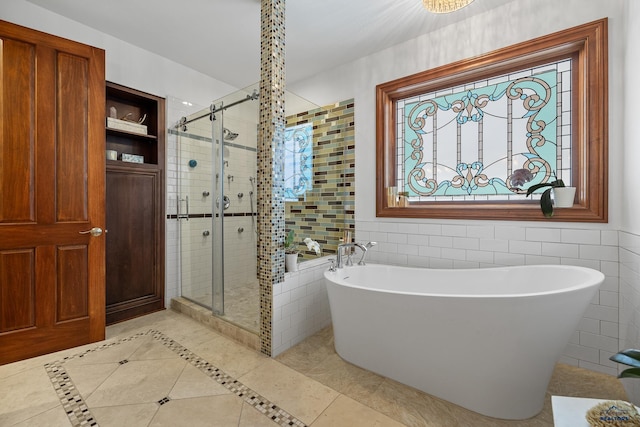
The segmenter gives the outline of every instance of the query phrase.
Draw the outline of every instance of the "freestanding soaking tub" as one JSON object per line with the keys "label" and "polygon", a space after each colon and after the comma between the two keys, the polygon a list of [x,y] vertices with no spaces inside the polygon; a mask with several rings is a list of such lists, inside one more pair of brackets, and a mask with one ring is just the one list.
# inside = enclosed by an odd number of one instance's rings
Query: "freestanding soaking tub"
{"label": "freestanding soaking tub", "polygon": [[377,265],[347,267],[325,273],[337,353],[346,361],[484,415],[506,419],[525,419],[536,415],[543,407],[546,390],[556,363],[604,278],[599,271],[576,266],[544,265],[478,269],[443,270]]}

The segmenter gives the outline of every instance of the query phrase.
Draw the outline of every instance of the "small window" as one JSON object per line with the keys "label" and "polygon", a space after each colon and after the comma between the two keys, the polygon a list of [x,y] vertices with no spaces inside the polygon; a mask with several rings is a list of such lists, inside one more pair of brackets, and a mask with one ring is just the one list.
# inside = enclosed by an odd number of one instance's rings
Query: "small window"
{"label": "small window", "polygon": [[568,185],[578,187],[573,208],[555,210],[554,218],[567,221],[606,222],[607,140],[607,82],[606,19],[506,48],[477,58],[455,63],[377,86],[377,216],[402,217],[534,220],[545,219],[535,198],[524,198],[528,186],[560,178]]}
{"label": "small window", "polygon": [[298,201],[300,197],[304,199],[306,192],[312,190],[313,164],[313,127],[311,123],[298,125],[289,127],[285,129],[284,145],[284,174],[285,184],[284,195],[285,201]]}

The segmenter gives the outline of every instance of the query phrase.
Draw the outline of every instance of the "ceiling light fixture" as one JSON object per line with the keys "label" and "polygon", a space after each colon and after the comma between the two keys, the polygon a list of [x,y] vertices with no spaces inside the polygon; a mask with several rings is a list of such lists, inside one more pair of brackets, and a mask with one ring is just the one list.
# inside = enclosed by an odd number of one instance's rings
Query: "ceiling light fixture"
{"label": "ceiling light fixture", "polygon": [[423,0],[423,4],[425,8],[430,12],[435,13],[448,13],[456,11],[470,4],[474,0]]}

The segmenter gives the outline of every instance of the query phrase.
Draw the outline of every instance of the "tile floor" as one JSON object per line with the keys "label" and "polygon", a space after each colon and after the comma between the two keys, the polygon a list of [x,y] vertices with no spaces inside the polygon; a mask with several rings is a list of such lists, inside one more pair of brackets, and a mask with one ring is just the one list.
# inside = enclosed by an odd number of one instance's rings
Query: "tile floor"
{"label": "tile floor", "polygon": [[[333,350],[331,328],[325,329],[274,359],[259,354],[176,312],[167,310],[108,327],[106,341],[0,366],[0,426],[147,426],[217,426],[252,427],[283,425],[322,427],[419,426],[553,426],[549,398],[541,414],[529,420],[511,422],[484,417],[358,368],[341,360]],[[615,378],[560,364],[549,387],[549,394],[615,399],[624,398],[624,391]]]}

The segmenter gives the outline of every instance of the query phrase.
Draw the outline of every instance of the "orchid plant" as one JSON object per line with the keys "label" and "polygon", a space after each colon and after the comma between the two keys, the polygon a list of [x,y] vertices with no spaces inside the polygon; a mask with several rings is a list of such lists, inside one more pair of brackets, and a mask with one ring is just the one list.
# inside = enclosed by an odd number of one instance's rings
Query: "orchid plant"
{"label": "orchid plant", "polygon": [[[295,237],[295,230],[289,230],[285,238],[284,245],[285,253],[290,254],[295,254],[299,252],[294,241]],[[311,239],[307,237],[303,241],[306,245],[308,250],[313,250],[317,255],[321,255],[321,248],[318,242]]]}
{"label": "orchid plant", "polygon": [[321,254],[321,250],[320,246],[318,242],[313,240],[312,239],[307,237],[303,241],[307,246],[308,251],[309,250],[313,250],[316,254],[316,255],[320,255]]}

